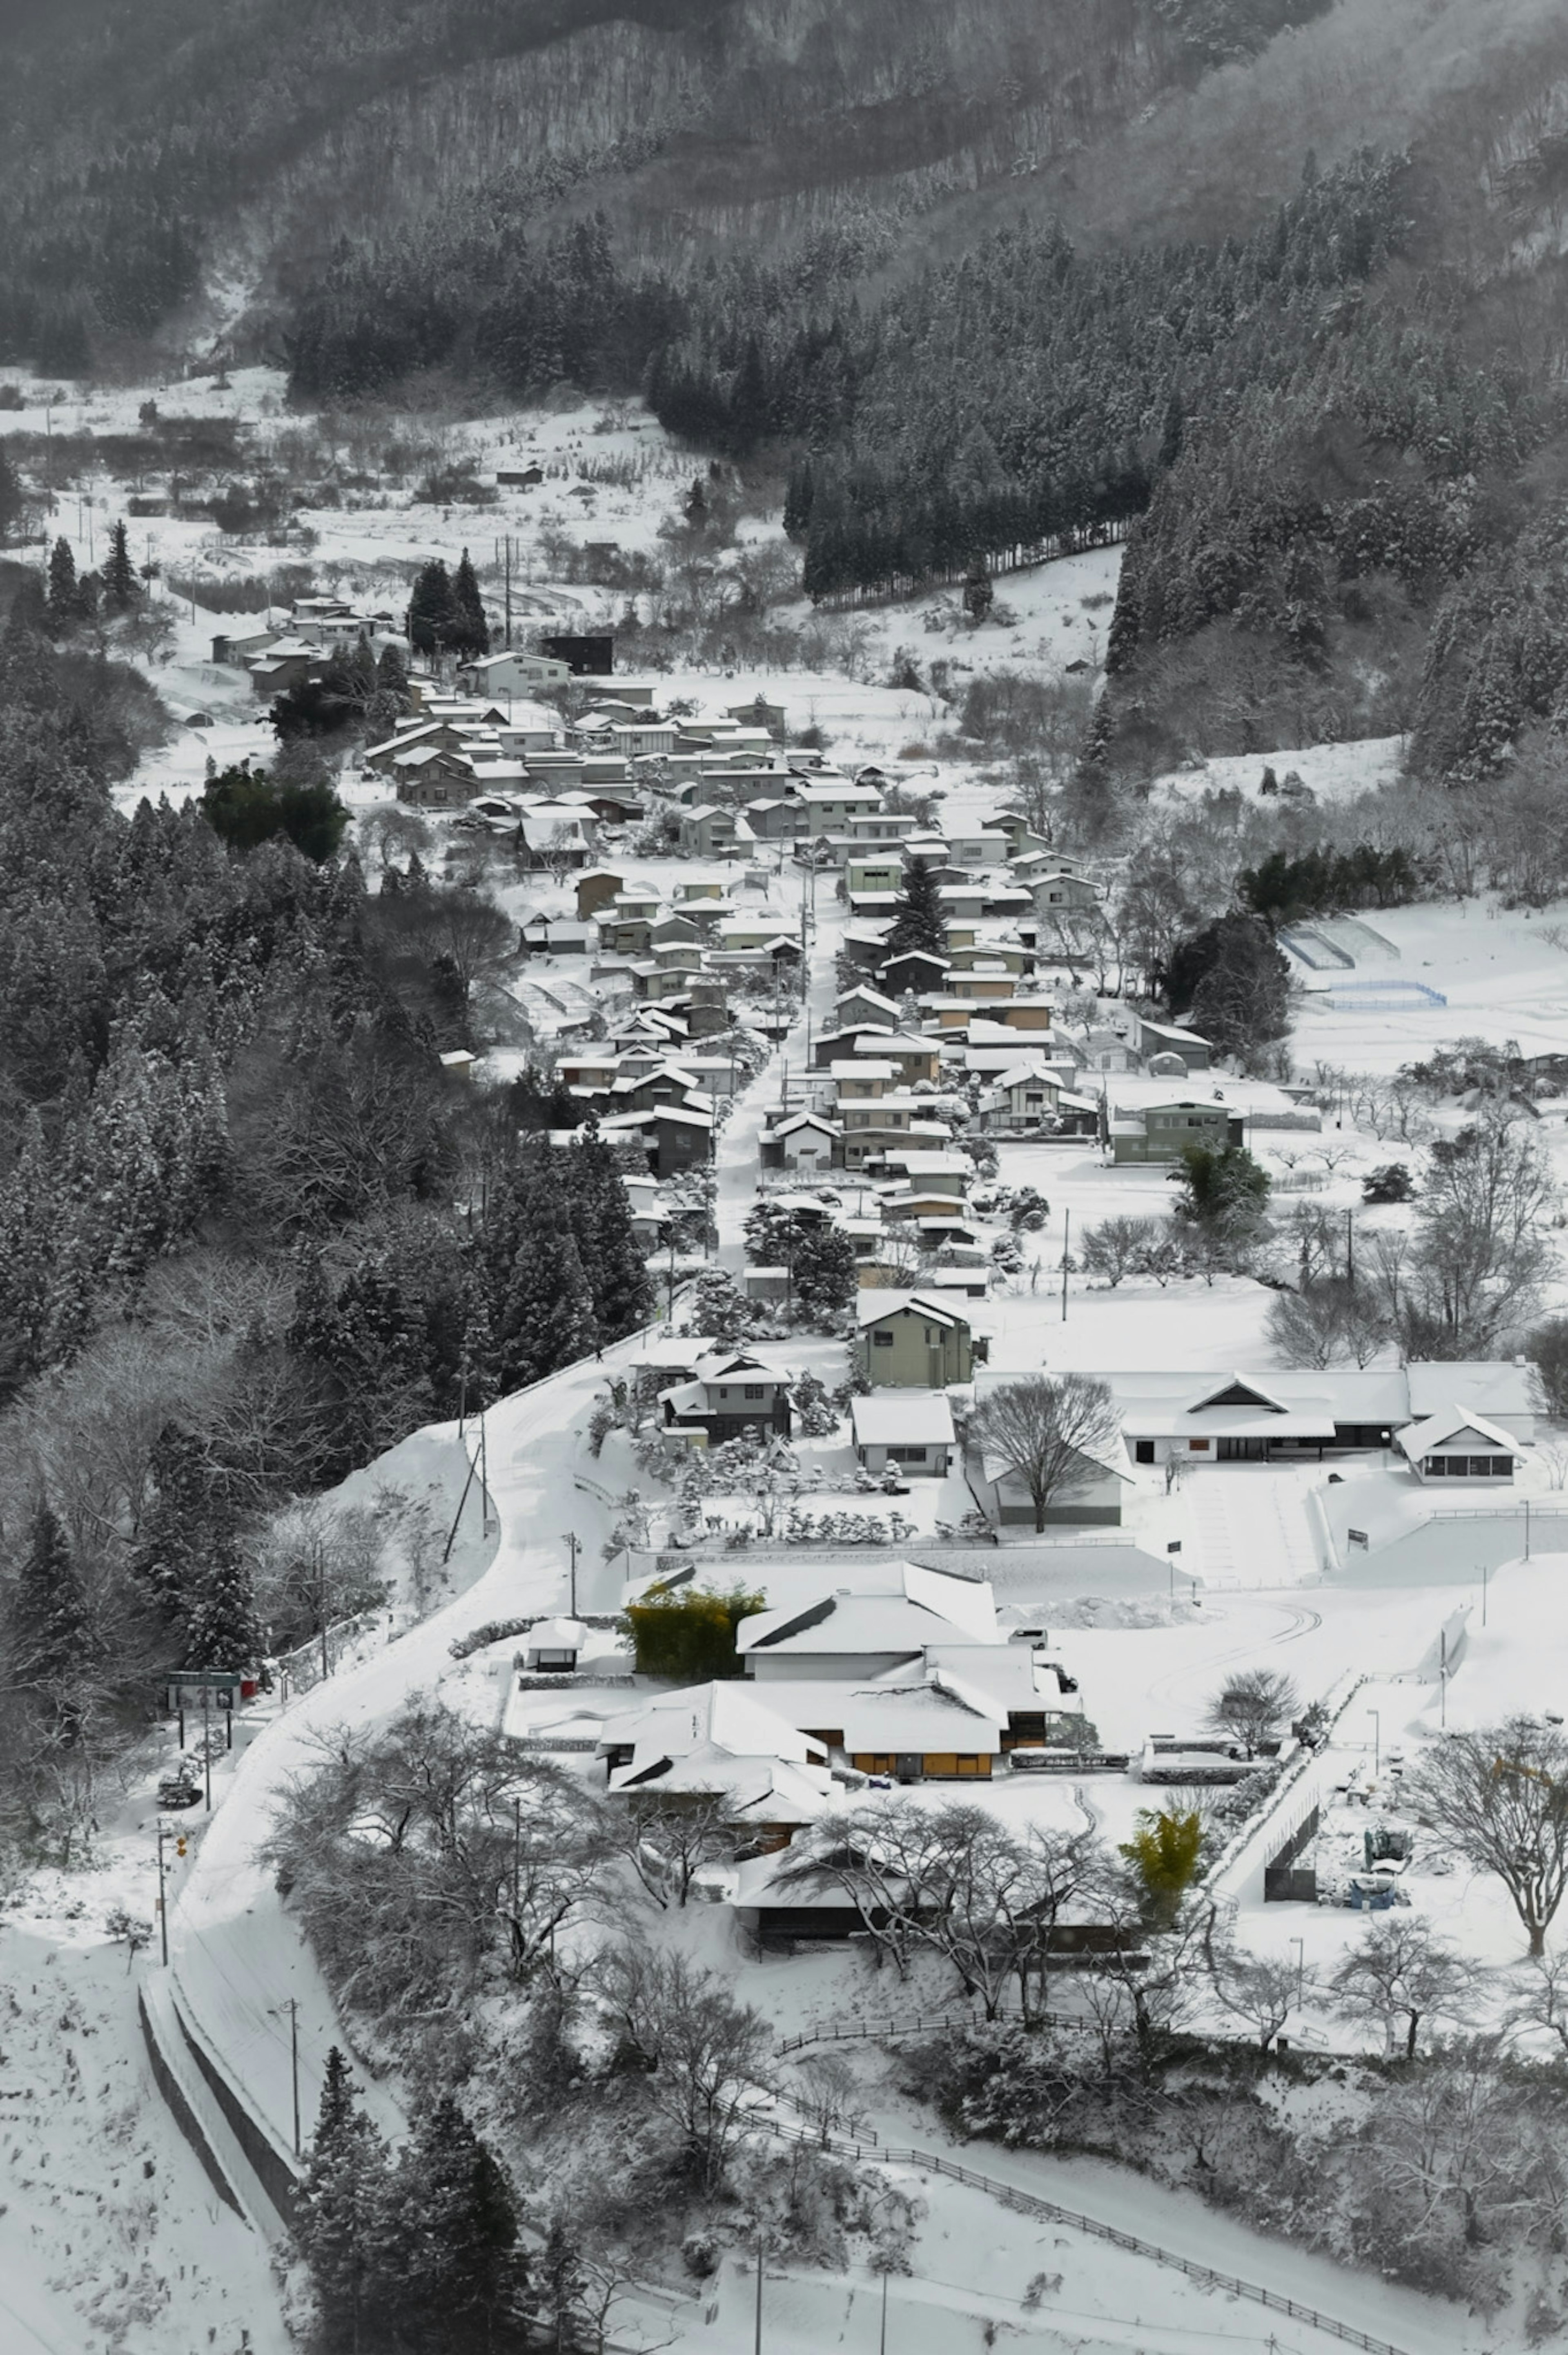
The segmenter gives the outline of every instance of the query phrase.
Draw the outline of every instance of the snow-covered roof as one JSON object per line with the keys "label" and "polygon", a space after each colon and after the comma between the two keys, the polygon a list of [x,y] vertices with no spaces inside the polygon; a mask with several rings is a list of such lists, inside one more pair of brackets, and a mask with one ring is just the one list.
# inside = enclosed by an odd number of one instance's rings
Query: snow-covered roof
{"label": "snow-covered roof", "polygon": [[1458,1401],[1469,1413],[1534,1415],[1531,1367],[1516,1361],[1415,1361],[1404,1367],[1411,1416],[1418,1419],[1436,1414]]}
{"label": "snow-covered roof", "polygon": [[991,1582],[968,1581],[907,1562],[863,1572],[855,1584],[822,1593],[807,1604],[751,1614],[741,1621],[736,1632],[736,1652],[748,1658],[762,1655],[791,1657],[892,1655],[914,1656],[932,1641],[953,1640],[953,1634],[976,1643],[1001,1642]]}
{"label": "snow-covered roof", "polygon": [[1407,1458],[1414,1462],[1432,1451],[1472,1440],[1487,1448],[1516,1454],[1521,1444],[1517,1436],[1474,1411],[1451,1408],[1411,1424],[1397,1433],[1396,1443]]}
{"label": "snow-covered roof", "polygon": [[723,1751],[732,1757],[780,1759],[799,1764],[821,1764],[826,1759],[822,1744],[809,1738],[759,1698],[756,1689],[735,1680],[713,1681],[644,1700],[635,1709],[604,1721],[603,1748],[655,1745],[661,1754],[675,1759],[710,1749]]}
{"label": "snow-covered roof", "polygon": [[[1391,1368],[1210,1371],[1128,1369],[1102,1371],[1128,1436],[1264,1435],[1331,1439],[1337,1424],[1382,1425],[1393,1430],[1432,1414],[1449,1412],[1473,1421],[1488,1412],[1532,1417],[1527,1369],[1504,1363],[1453,1361]],[[980,1396],[1021,1376],[985,1369],[976,1379]],[[1499,1444],[1518,1444],[1513,1435]]]}
{"label": "snow-covered roof", "polygon": [[948,1305],[922,1292],[884,1291],[879,1289],[862,1297],[857,1304],[858,1323],[863,1328],[906,1310],[950,1327],[966,1321]]}
{"label": "snow-covered roof", "polygon": [[977,1689],[980,1708],[930,1681],[923,1657],[908,1668],[896,1668],[883,1678],[857,1681],[789,1678],[770,1680],[764,1688],[770,1704],[796,1724],[842,1734],[847,1753],[956,1753],[995,1755],[999,1751],[1006,1710],[986,1705]]}
{"label": "snow-covered roof", "polygon": [[950,1403],[945,1392],[900,1388],[880,1391],[852,1400],[851,1412],[854,1445],[913,1445],[952,1444],[954,1433]]}

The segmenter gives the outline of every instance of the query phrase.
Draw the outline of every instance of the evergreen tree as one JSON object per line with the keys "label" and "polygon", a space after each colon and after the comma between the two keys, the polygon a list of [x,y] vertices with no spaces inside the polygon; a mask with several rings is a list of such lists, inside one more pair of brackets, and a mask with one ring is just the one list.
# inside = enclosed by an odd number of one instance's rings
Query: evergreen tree
{"label": "evergreen tree", "polygon": [[13,1672],[16,1683],[50,1698],[61,1717],[69,1711],[71,1692],[94,1657],[95,1645],[87,1600],[60,1522],[47,1502],[40,1499],[34,1512],[8,1614]]}
{"label": "evergreen tree", "polygon": [[110,610],[117,614],[126,613],[141,595],[141,584],[129,551],[127,527],[123,519],[118,519],[111,527],[110,549],[101,573],[103,598]]}
{"label": "evergreen tree", "polygon": [[736,457],[747,456],[767,434],[769,423],[769,391],[759,338],[754,334],[748,336],[729,395],[727,448]]}
{"label": "evergreen tree", "polygon": [[492,2153],[475,2134],[449,2093],[426,2112],[395,2173],[393,2193],[398,2251],[398,2328],[416,2355],[461,2355],[514,2343],[518,2338],[518,2306],[528,2277],[519,2252],[515,2205],[507,2180]]}
{"label": "evergreen tree", "polygon": [[73,551],[65,538],[59,537],[55,540],[48,561],[48,626],[58,634],[72,629],[83,617],[83,604]]}
{"label": "evergreen tree", "polygon": [[597,1124],[591,1122],[571,1164],[575,1182],[570,1196],[574,1229],[583,1272],[591,1295],[600,1339],[613,1342],[636,1330],[653,1315],[654,1294],[644,1256],[634,1234],[629,1197],[609,1150],[599,1135]]}
{"label": "evergreen tree", "polygon": [[183,1666],[188,1668],[249,1670],[260,1660],[263,1646],[251,1581],[233,1528],[220,1524],[209,1528],[195,1585],[184,1598]]}
{"label": "evergreen tree", "polygon": [[392,2243],[389,2168],[384,2141],[361,2111],[344,2054],[334,2045],[329,2052],[316,2128],[295,2211],[295,2231],[318,2301],[327,2349],[337,2355],[376,2355],[387,2342]]}
{"label": "evergreen tree", "polygon": [[447,635],[447,647],[461,660],[487,655],[490,650],[490,632],[475,572],[465,546],[451,583],[454,615]]}
{"label": "evergreen tree", "polygon": [[579,1359],[597,1345],[599,1337],[592,1295],[582,1264],[569,1203],[555,1174],[551,1156],[532,1156],[528,1167],[535,1174],[525,1199],[516,1203],[514,1248],[498,1271],[498,1294],[493,1319],[498,1384],[503,1392],[520,1388]]}
{"label": "evergreen tree", "polygon": [[377,690],[397,697],[401,708],[407,708],[408,694],[408,668],[400,646],[394,641],[388,641],[376,658],[376,672]]}
{"label": "evergreen tree", "polygon": [[21,483],[5,444],[0,442],[0,546],[5,545],[15,534],[23,517],[24,499]]}
{"label": "evergreen tree", "polygon": [[422,568],[414,583],[408,613],[408,635],[416,653],[435,657],[445,650],[459,622],[452,582],[443,561],[433,559]]}
{"label": "evergreen tree", "polygon": [[148,1593],[166,1626],[176,1627],[183,1622],[187,1598],[196,1593],[206,1557],[206,1537],[216,1512],[212,1467],[198,1439],[181,1424],[165,1423],[150,1452],[149,1471],[154,1488],[154,1501],[143,1516],[140,1537],[132,1562],[133,1575]]}
{"label": "evergreen tree", "polygon": [[936,870],[924,863],[915,863],[906,869],[903,890],[898,898],[885,953],[889,957],[910,949],[921,949],[938,955],[946,954],[947,928],[938,896]]}
{"label": "evergreen tree", "polygon": [[544,2249],[538,2260],[536,2285],[541,2310],[551,2334],[555,2355],[562,2355],[575,2343],[575,2328],[588,2280],[582,2267],[580,2243],[562,2212],[552,2213]]}

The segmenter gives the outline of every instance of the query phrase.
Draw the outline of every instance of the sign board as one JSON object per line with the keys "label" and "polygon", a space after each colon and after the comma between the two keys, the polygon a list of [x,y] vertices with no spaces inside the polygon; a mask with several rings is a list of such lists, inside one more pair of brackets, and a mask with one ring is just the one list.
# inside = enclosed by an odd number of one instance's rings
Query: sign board
{"label": "sign board", "polygon": [[167,1678],[166,1706],[171,1712],[184,1709],[187,1713],[199,1714],[204,1707],[217,1711],[241,1705],[243,1678],[240,1671],[204,1670],[170,1672]]}
{"label": "sign board", "polygon": [[1369,1544],[1368,1533],[1350,1527],[1347,1530],[1347,1544],[1364,1550],[1368,1550]]}
{"label": "sign board", "polygon": [[1166,1550],[1170,1556],[1181,1553],[1182,1550],[1182,1542],[1179,1540],[1167,1541]]}

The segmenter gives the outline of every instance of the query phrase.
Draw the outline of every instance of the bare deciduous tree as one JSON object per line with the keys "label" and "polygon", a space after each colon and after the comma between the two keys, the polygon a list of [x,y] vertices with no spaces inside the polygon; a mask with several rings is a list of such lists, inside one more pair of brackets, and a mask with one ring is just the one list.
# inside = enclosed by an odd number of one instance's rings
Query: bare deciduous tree
{"label": "bare deciduous tree", "polygon": [[1561,1729],[1521,1714],[1478,1731],[1451,1733],[1431,1747],[1407,1785],[1411,1803],[1436,1825],[1476,1870],[1493,1873],[1504,1882],[1535,1956],[1543,1954],[1546,1934],[1568,1890],[1568,1739]]}
{"label": "bare deciduous tree", "polygon": [[1033,1507],[1035,1530],[1043,1531],[1052,1502],[1082,1490],[1113,1460],[1121,1444],[1120,1426],[1107,1384],[1087,1374],[1070,1372],[1056,1376],[1025,1376],[990,1393],[978,1404],[969,1428],[986,1459],[1021,1480]]}
{"label": "bare deciduous tree", "polygon": [[1207,1722],[1214,1730],[1232,1733],[1245,1745],[1250,1759],[1298,1707],[1298,1694],[1293,1679],[1282,1672],[1260,1668],[1239,1671],[1230,1675],[1208,1705]]}
{"label": "bare deciduous tree", "polygon": [[647,2094],[654,2109],[678,2129],[691,2165],[705,2190],[715,2191],[758,2096],[772,2092],[772,2030],[760,2013],[736,2001],[723,1980],[681,1957],[625,1944],[607,1951],[596,1966],[595,1978],[621,2032],[624,2051],[632,2064],[645,2073]]}
{"label": "bare deciduous tree", "polygon": [[1403,2030],[1405,2058],[1414,2058],[1422,2021],[1434,2018],[1461,2019],[1467,2016],[1478,1977],[1473,1966],[1416,1915],[1391,1913],[1372,1922],[1361,1944],[1345,1955],[1330,1977],[1330,1986],[1346,2014],[1382,2025],[1387,2048],[1393,2049],[1396,2034]]}
{"label": "bare deciduous tree", "polygon": [[1216,1993],[1225,2009],[1249,2023],[1257,2032],[1260,2049],[1266,2052],[1298,2005],[1299,1980],[1298,1966],[1288,1958],[1232,1955],[1219,1956],[1214,1981]]}
{"label": "bare deciduous tree", "polygon": [[704,1865],[735,1854],[736,1839],[728,1821],[734,1807],[726,1794],[693,1795],[688,1798],[629,1793],[608,1797],[603,1812],[604,1833],[610,1846],[630,1864],[642,1886],[661,1909],[686,1906],[695,1876]]}

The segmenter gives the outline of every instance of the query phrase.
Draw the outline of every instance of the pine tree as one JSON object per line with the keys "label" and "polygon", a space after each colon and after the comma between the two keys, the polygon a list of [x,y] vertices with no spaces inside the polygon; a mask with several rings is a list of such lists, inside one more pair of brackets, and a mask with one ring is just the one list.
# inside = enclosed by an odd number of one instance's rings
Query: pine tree
{"label": "pine tree", "polygon": [[485,1243],[495,1293],[492,1316],[497,1384],[503,1394],[542,1378],[581,1358],[595,1347],[599,1337],[593,1297],[584,1271],[568,1200],[561,1184],[556,1156],[547,1151],[532,1153],[514,1171]]}
{"label": "pine tree", "polygon": [[9,541],[22,519],[24,509],[24,499],[21,483],[5,444],[0,442],[0,547]]}
{"label": "pine tree", "polygon": [[408,633],[415,652],[432,656],[440,655],[448,645],[458,617],[452,583],[443,561],[434,559],[424,566],[415,580],[408,608]]}
{"label": "pine tree", "polygon": [[482,656],[490,652],[490,633],[477,579],[468,550],[465,546],[451,584],[455,617],[446,640],[450,651],[461,659]]}
{"label": "pine tree", "polygon": [[125,613],[141,594],[141,584],[129,551],[126,523],[121,518],[111,527],[110,549],[101,573],[104,601],[112,613]]}
{"label": "pine tree", "polygon": [[154,1502],[143,1518],[139,1541],[132,1559],[132,1574],[154,1599],[164,1622],[174,1628],[182,1623],[187,1596],[196,1591],[207,1530],[214,1511],[212,1470],[202,1445],[189,1431],[171,1421],[163,1426],[150,1452],[149,1471],[155,1491]]}
{"label": "pine tree", "polygon": [[401,707],[407,707],[408,690],[408,669],[400,646],[395,642],[389,641],[376,658],[376,670],[377,690],[397,697]]}
{"label": "pine tree", "polygon": [[537,2289],[540,2307],[551,2333],[555,2355],[563,2355],[575,2342],[575,2328],[588,2280],[582,2267],[580,2243],[561,2211],[552,2215],[544,2249],[538,2261]]}
{"label": "pine tree", "polygon": [[344,2057],[335,2045],[329,2052],[316,2129],[295,2211],[295,2231],[318,2300],[326,2344],[333,2355],[371,2355],[387,2342],[383,2335],[391,2303],[392,2243],[389,2168],[384,2141],[360,2109]]}
{"label": "pine tree", "polygon": [[70,630],[82,617],[82,602],[74,555],[69,542],[61,537],[57,538],[51,550],[48,562],[48,614],[49,627],[57,633]]}
{"label": "pine tree", "polygon": [[69,1707],[68,1693],[94,1657],[95,1645],[87,1599],[60,1522],[47,1502],[40,1499],[31,1517],[27,1550],[21,1562],[8,1613],[14,1676],[20,1685],[54,1697],[58,1709]]}
{"label": "pine tree", "polygon": [[250,1577],[233,1529],[220,1525],[210,1529],[195,1586],[184,1598],[183,1666],[188,1668],[249,1670],[260,1661],[263,1646]]}
{"label": "pine tree", "polygon": [[886,954],[891,956],[910,949],[922,949],[938,955],[946,954],[947,928],[940,903],[934,868],[918,862],[908,868],[886,944]]}
{"label": "pine tree", "polygon": [[506,2179],[490,2150],[476,2136],[450,2093],[426,2114],[397,2169],[392,2193],[399,2256],[398,2330],[417,2355],[458,2355],[518,2342],[517,2307],[528,2276],[517,2249],[516,2208]]}
{"label": "pine tree", "polygon": [[598,1133],[597,1123],[590,1123],[571,1166],[575,1181],[570,1197],[573,1223],[583,1269],[591,1294],[599,1334],[606,1342],[620,1339],[648,1321],[654,1312],[654,1293],[644,1256],[634,1233],[629,1198],[609,1150]]}

